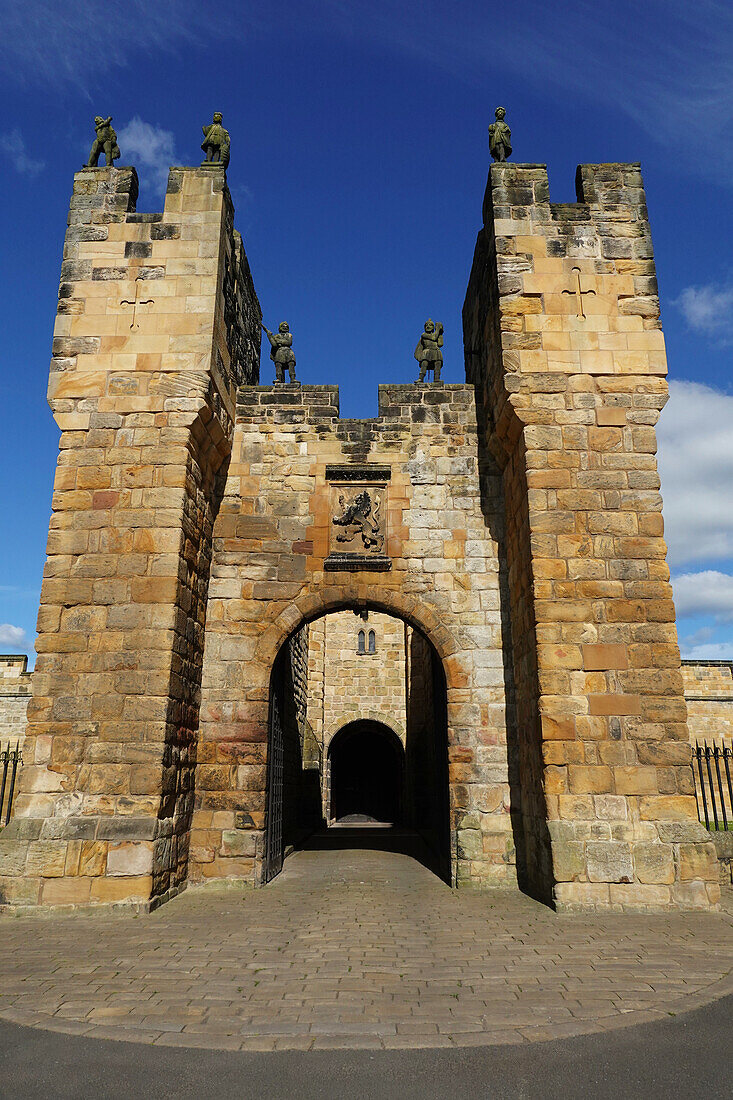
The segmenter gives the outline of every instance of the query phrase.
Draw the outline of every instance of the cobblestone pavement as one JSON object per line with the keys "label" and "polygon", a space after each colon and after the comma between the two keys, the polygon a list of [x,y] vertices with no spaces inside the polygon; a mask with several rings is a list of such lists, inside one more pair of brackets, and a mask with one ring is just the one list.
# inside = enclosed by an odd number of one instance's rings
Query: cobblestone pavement
{"label": "cobblestone pavement", "polygon": [[168,1045],[243,1050],[465,1046],[559,1038],[670,1017],[733,991],[733,918],[732,914],[612,915],[558,915],[524,896],[452,891],[409,855],[369,849],[298,852],[288,860],[280,877],[260,891],[220,887],[189,891],[149,916],[121,912],[1,918],[0,1018],[72,1034]]}

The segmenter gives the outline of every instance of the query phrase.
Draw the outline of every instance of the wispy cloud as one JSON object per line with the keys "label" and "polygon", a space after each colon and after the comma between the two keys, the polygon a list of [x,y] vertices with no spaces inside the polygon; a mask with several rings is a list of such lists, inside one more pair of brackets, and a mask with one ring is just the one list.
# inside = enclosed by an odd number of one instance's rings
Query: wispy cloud
{"label": "wispy cloud", "polygon": [[6,623],[0,624],[0,647],[12,649],[25,649],[28,645],[28,639],[25,630],[19,627]]}
{"label": "wispy cloud", "polygon": [[186,42],[193,45],[231,32],[236,12],[217,11],[217,19],[212,19],[208,8],[194,0],[107,0],[77,0],[70,4],[59,4],[54,0],[27,0],[22,4],[3,4],[3,33],[0,67],[18,79],[35,82],[41,80],[54,84],[65,83],[85,88],[98,74],[127,65],[133,56],[145,52],[174,51]]}
{"label": "wispy cloud", "polygon": [[469,1],[458,5],[435,0],[332,0],[324,5],[330,12],[333,26],[346,36],[380,40],[392,49],[410,53],[477,86],[485,86],[489,78],[498,91],[506,75],[519,76],[545,97],[550,90],[572,94],[574,110],[601,102],[618,112],[621,132],[623,115],[631,118],[657,140],[678,152],[693,169],[724,179],[723,165],[733,166],[733,5],[727,0],[648,0],[642,8],[633,0],[593,3],[582,0],[566,0],[562,7],[539,0],[516,0],[511,5]]}
{"label": "wispy cloud", "polygon": [[121,153],[121,163],[133,163],[157,190],[164,190],[167,182],[169,167],[176,162],[174,133],[156,125],[144,121],[136,115],[128,124],[118,131],[118,142]]}
{"label": "wispy cloud", "polygon": [[700,286],[691,286],[684,289],[673,303],[681,312],[690,328],[720,344],[733,343],[733,283],[728,285],[712,283]]}
{"label": "wispy cloud", "polygon": [[670,561],[676,568],[691,563],[714,563],[733,558],[733,403],[733,396],[701,384],[689,382],[671,382],[670,399],[660,419],[658,430],[659,448],[659,463],[664,501],[665,529]]}
{"label": "wispy cloud", "polygon": [[[82,84],[113,66],[124,67],[140,52],[175,52],[183,45],[198,49],[224,37],[246,42],[278,35],[311,40],[326,37],[377,45],[382,50],[425,60],[427,73],[438,68],[484,92],[488,84],[498,92],[507,77],[520,78],[545,99],[550,92],[570,95],[575,112],[601,102],[618,113],[621,134],[625,115],[684,159],[685,165],[725,181],[725,168],[733,166],[733,5],[727,0],[648,0],[641,8],[635,0],[565,1],[561,8],[544,0],[516,0],[511,4],[473,0],[321,0],[271,0],[267,5],[221,0],[213,20],[207,7],[194,0],[81,0],[62,6],[54,0],[27,0],[23,5],[5,5],[0,66],[20,79]],[[562,119],[558,119],[557,140],[562,140]]]}
{"label": "wispy cloud", "polygon": [[46,166],[44,161],[32,158],[28,152],[26,144],[20,129],[15,128],[10,131],[0,133],[0,150],[8,159],[17,172],[22,175],[32,178],[39,174]]}

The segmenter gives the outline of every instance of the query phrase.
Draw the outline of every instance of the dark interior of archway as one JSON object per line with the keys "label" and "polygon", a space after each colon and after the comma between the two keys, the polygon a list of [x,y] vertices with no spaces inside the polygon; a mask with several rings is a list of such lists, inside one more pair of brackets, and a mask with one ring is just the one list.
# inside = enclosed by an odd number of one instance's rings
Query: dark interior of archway
{"label": "dark interior of archway", "polygon": [[279,873],[286,852],[299,848],[385,847],[415,855],[447,883],[451,878],[447,732],[447,691],[442,663],[430,641],[417,629],[410,630],[406,656],[406,748],[386,726],[377,734],[380,723],[351,723],[361,731],[345,738],[340,749],[335,737],[336,802],[331,805],[332,815],[337,819],[359,814],[392,824],[392,828],[328,829],[323,816],[321,798],[321,770],[326,763],[308,735],[305,689],[297,670],[302,663],[303,630],[294,633],[284,644],[272,669],[265,813],[266,827],[264,881]]}
{"label": "dark interior of archway", "polygon": [[404,755],[402,744],[392,730],[378,722],[366,720],[350,723],[337,733],[330,745],[330,817],[337,822],[388,823],[396,826],[401,824],[404,777]]}

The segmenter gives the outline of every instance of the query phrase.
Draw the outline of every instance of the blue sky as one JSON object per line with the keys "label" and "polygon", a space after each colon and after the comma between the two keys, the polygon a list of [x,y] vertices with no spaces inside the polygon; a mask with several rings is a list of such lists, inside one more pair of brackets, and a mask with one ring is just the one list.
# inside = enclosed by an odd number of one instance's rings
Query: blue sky
{"label": "blue sky", "polygon": [[486,129],[497,103],[506,106],[517,161],[548,162],[553,201],[571,201],[576,163],[641,159],[650,207],[673,392],[660,424],[660,453],[668,537],[684,654],[733,659],[733,391],[730,380],[733,315],[730,206],[733,195],[733,7],[728,0],[563,3],[562,10],[545,2],[341,0],[203,5],[197,0],[78,0],[72,5],[28,0],[22,5],[3,4],[0,87],[5,107],[0,128],[0,207],[3,221],[2,312],[5,320],[0,363],[0,442],[3,537],[0,543],[0,651],[32,650],[58,434],[44,398],[71,175],[89,154],[95,113],[113,114],[125,163],[135,163],[141,178],[140,210],[160,210],[168,164],[198,162],[201,127],[218,108],[233,138],[229,182],[267,325],[290,321],[302,381],[340,384],[342,415],[374,415],[377,383],[414,377],[413,347],[428,314],[445,324],[445,379],[462,381],[461,311],[480,215],[489,156]]}

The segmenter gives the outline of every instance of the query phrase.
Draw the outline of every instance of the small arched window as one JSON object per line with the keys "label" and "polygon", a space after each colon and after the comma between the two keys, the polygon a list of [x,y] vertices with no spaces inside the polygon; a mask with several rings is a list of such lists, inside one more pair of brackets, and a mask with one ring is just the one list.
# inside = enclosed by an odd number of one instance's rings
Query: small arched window
{"label": "small arched window", "polygon": [[368,652],[371,654],[375,653],[376,649],[376,638],[374,630],[370,630],[368,636]]}
{"label": "small arched window", "polygon": [[366,653],[365,646],[365,631],[361,629],[358,633],[357,648],[357,653],[362,654]]}

